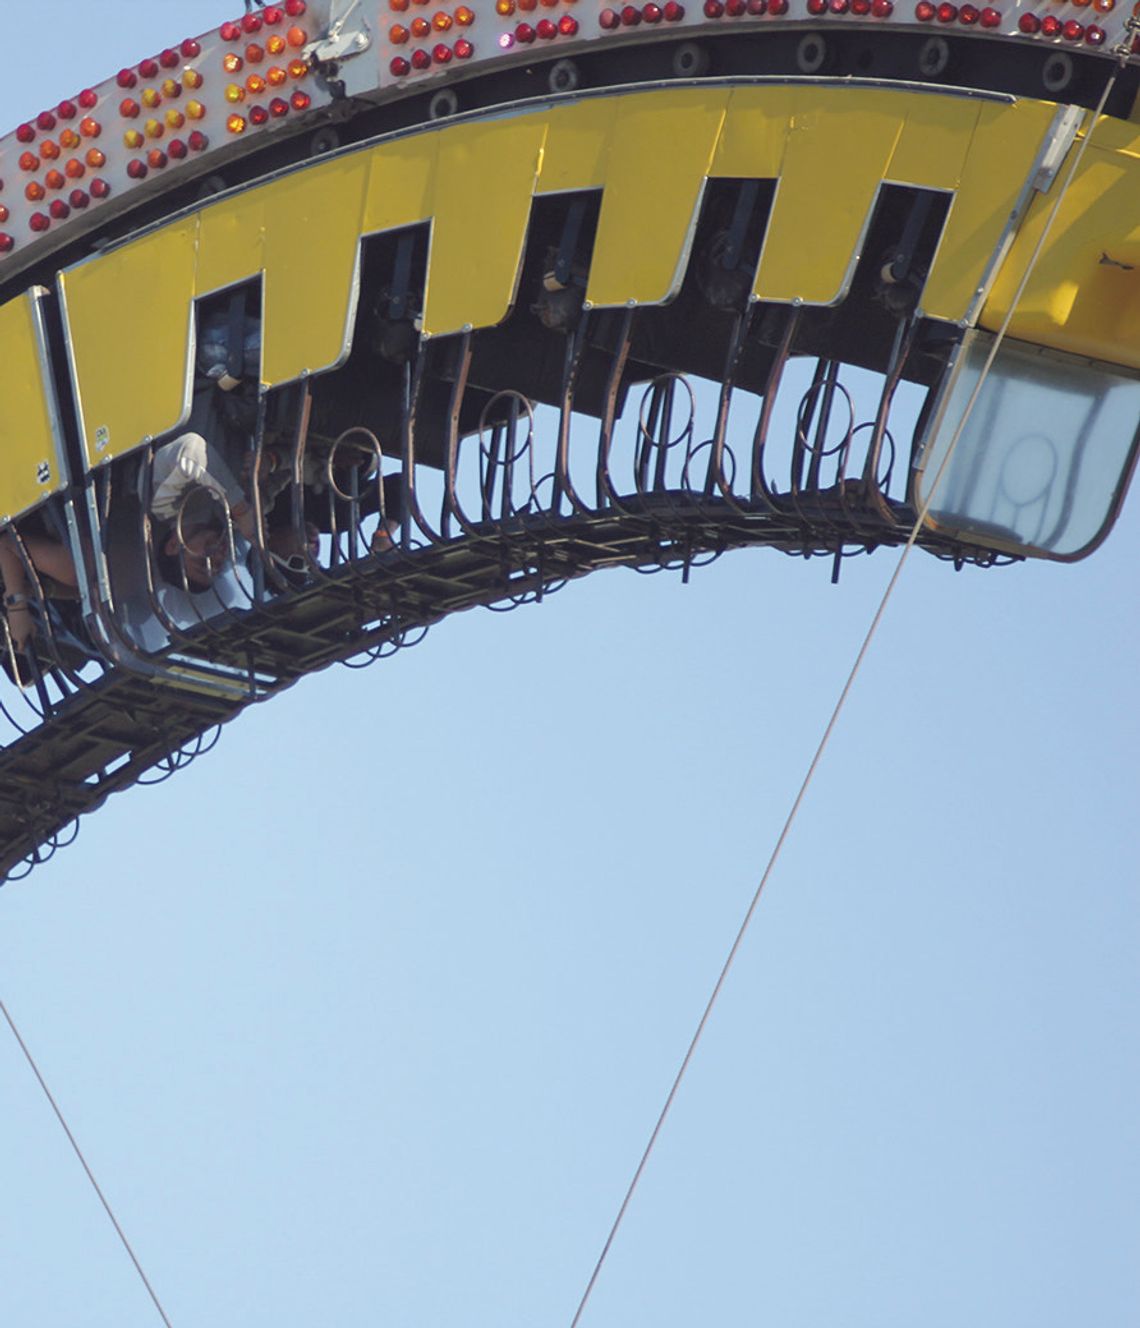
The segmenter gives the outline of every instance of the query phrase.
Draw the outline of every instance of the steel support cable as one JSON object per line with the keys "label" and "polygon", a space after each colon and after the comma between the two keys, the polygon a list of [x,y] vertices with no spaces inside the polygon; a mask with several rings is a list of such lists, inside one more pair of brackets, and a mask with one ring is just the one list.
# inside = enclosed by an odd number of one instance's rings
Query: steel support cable
{"label": "steel support cable", "polygon": [[[1086,121],[1087,128],[1070,164],[987,355],[978,378],[925,499],[918,512],[894,570],[883,593],[759,881],[698,1022],[577,1307],[569,1328],[577,1328],[659,1137],[745,937],[763,893],[786,842],[904,568],[1017,309],[1120,72],[1129,57],[1122,44],[1117,61],[1098,102]],[[1124,42],[1130,43],[1132,30],[1140,29],[1140,17],[1129,21]]]}
{"label": "steel support cable", "polygon": [[0,998],[0,1010],[55,1115],[125,1250],[166,1328],[173,1328],[161,1304],[134,1251],[79,1146],[26,1043],[17,1028],[4,1002]]}

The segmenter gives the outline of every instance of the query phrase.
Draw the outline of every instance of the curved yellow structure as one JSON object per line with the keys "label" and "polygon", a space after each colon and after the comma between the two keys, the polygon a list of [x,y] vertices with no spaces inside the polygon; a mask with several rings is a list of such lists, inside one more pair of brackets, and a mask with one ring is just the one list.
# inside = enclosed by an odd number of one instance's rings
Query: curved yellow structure
{"label": "curved yellow structure", "polygon": [[[44,726],[22,742],[68,774],[57,807],[29,829],[22,790],[0,805],[0,863],[6,868],[65,822],[210,725],[309,670],[404,636],[455,608],[528,593],[599,566],[692,560],[694,552],[757,543],[842,558],[845,547],[899,543],[922,511],[921,543],[945,557],[988,564],[1005,555],[1080,558],[1103,538],[1123,497],[1140,438],[1140,128],[1039,98],[923,86],[797,77],[735,77],[550,97],[380,135],[262,174],[113,241],[2,305],[0,523],[11,528],[40,508],[62,509],[79,574],[86,647],[104,669],[99,704],[138,717],[137,731],[79,733],[96,704],[65,690],[66,719],[46,692]],[[249,473],[260,473],[267,413],[280,407],[274,444],[292,459],[291,547],[303,548],[313,491],[327,498],[328,565],[296,552],[291,583],[275,572],[260,510],[243,557],[234,602],[178,618],[157,569],[148,486],[154,448],[184,429],[204,386],[197,338],[227,301],[231,329],[256,324],[258,426],[250,436]],[[378,484],[362,548],[360,495],[337,450],[344,434],[359,435]],[[686,373],[717,384],[721,401],[707,433],[684,411]],[[900,386],[923,392],[907,453],[892,431],[892,403]],[[538,403],[559,411],[551,456],[536,463],[533,424]],[[634,433],[632,477],[615,479],[613,434],[622,415]],[[570,443],[572,417],[598,423],[584,482]],[[734,391],[756,407],[750,438],[730,436],[728,399]],[[876,381],[877,405],[859,422],[846,370]],[[461,441],[481,489],[474,503],[462,497]],[[316,463],[308,452],[311,412],[323,410]],[[789,441],[778,480],[769,462],[780,430]],[[1008,338],[991,365],[988,351],[1008,318]],[[511,490],[525,456],[530,493]],[[437,489],[421,502],[416,486],[427,471]],[[1036,259],[1045,218],[1056,217]]]}

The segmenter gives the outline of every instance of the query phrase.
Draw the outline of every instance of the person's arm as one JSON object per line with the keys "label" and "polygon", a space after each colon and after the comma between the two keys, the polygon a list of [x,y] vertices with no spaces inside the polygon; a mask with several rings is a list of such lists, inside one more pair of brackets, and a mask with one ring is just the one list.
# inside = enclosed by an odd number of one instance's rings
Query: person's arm
{"label": "person's arm", "polygon": [[21,651],[34,633],[35,623],[30,608],[29,583],[24,563],[12,534],[6,530],[0,537],[0,572],[4,585],[4,602],[10,635],[15,648]]}
{"label": "person's arm", "polygon": [[62,586],[77,587],[78,581],[75,565],[70,550],[58,540],[48,536],[30,534],[21,537],[27,555],[35,569],[51,578]]}
{"label": "person's arm", "polygon": [[253,540],[253,520],[251,507],[219,450],[207,442],[200,434],[187,433],[158,449],[153,464],[151,512],[164,521],[173,520],[177,515],[184,493],[189,489],[199,487],[208,490],[227,504],[235,526],[247,540]]}

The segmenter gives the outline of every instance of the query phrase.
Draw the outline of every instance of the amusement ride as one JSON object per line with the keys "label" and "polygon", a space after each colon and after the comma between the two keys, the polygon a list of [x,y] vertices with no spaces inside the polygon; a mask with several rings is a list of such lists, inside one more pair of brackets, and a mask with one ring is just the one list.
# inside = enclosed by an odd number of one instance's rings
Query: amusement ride
{"label": "amusement ride", "polygon": [[[596,568],[682,566],[748,544],[830,559],[913,540],[951,565],[1085,557],[1110,530],[1135,462],[1140,368],[1132,14],[1113,0],[992,7],[871,0],[741,0],[584,7],[581,0],[497,0],[453,7],[433,0],[285,0],[174,43],[26,120],[0,141],[4,472],[0,513],[16,585],[7,619],[8,735],[0,755],[0,868],[18,874],[52,852],[112,791],[171,773],[210,745],[222,722],[318,668],[395,652],[456,609],[533,600]],[[194,429],[213,448],[228,447],[243,490],[187,482],[173,508],[156,495],[155,456]],[[217,545],[207,586],[193,578],[194,541],[209,525]],[[42,571],[36,548],[70,558],[70,585]]]}
{"label": "amusement ride", "polygon": [[[457,610],[536,603],[591,571],[619,566],[690,573],[724,552],[755,546],[826,562],[837,581],[849,556],[912,544],[955,568],[995,569],[1027,558],[1071,562],[1095,553],[1122,509],[1140,441],[1140,133],[1137,17],[1119,0],[1024,0],[999,6],[884,0],[721,0],[613,5],[577,0],[282,0],[171,44],[33,114],[0,140],[0,425],[6,681],[0,680],[0,869],[15,880],[52,855],[112,793],[171,776],[211,748],[223,724],[319,669],[385,660]],[[170,464],[188,479],[170,499]]]}

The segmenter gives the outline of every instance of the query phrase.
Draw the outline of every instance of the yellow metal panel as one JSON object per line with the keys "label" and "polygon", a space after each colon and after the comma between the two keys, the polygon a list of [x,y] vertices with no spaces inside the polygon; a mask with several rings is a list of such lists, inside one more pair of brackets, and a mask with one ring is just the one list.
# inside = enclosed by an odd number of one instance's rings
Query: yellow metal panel
{"label": "yellow metal panel", "polygon": [[[1008,330],[1012,337],[1140,369],[1140,161],[1129,152],[1101,151],[1093,141],[1063,203]],[[1000,326],[1055,200],[1056,182],[1049,194],[1037,197],[993,288],[979,322],[993,331]]]}
{"label": "yellow metal panel", "polygon": [[355,308],[355,284],[365,192],[369,171],[367,156],[358,155],[292,173],[264,187],[266,210],[264,313],[262,378],[268,385],[288,381],[339,364],[347,354]]}
{"label": "yellow metal panel", "polygon": [[189,313],[193,289],[198,223],[196,216],[167,225],[160,230],[85,263],[62,275],[73,355],[81,428],[89,466],[129,451],[146,439],[177,427],[187,410]]}
{"label": "yellow metal panel", "polygon": [[914,94],[902,94],[899,99],[904,109],[905,119],[888,168],[888,177],[892,182],[933,189],[956,189],[959,185],[982,105],[975,100],[958,96]]}
{"label": "yellow metal panel", "polygon": [[255,189],[204,208],[200,215],[199,250],[195,282],[195,295],[199,297],[227,288],[259,275],[264,263],[264,243],[266,223],[265,189]]}
{"label": "yellow metal panel", "polygon": [[363,212],[363,229],[367,235],[427,221],[432,212],[435,171],[441,130],[407,136],[371,149],[368,155],[369,173]]}
{"label": "yellow metal panel", "polygon": [[546,113],[547,131],[537,192],[541,194],[602,188],[606,177],[606,154],[612,128],[624,105],[620,97],[606,96],[555,108]]}
{"label": "yellow metal panel", "polygon": [[833,304],[845,293],[874,200],[900,134],[902,106],[897,96],[888,92],[797,87],[781,173],[754,289],[760,299],[787,301],[797,298],[810,304]]}
{"label": "yellow metal panel", "polygon": [[1140,157],[1140,127],[1135,123],[1136,112],[1134,107],[1132,122],[1119,120],[1109,116],[1102,116],[1097,120],[1094,132],[1094,141],[1097,147],[1123,153],[1133,157]]}
{"label": "yellow metal panel", "polygon": [[624,97],[612,131],[606,163],[606,179],[586,299],[599,306],[662,302],[674,295],[680,283],[699,204],[728,102],[727,90],[689,89],[657,93],[635,94]]}
{"label": "yellow metal panel", "polygon": [[942,239],[922,295],[922,308],[929,316],[956,321],[969,315],[988,265],[1008,224],[1056,108],[1048,103],[1021,101],[1014,104],[986,104],[981,108],[957,192],[951,204]]}
{"label": "yellow metal panel", "polygon": [[466,325],[484,327],[503,321],[513,301],[546,129],[544,116],[529,116],[457,126],[442,134],[436,170],[433,221],[422,329],[431,336],[462,330]]}
{"label": "yellow metal panel", "polygon": [[794,102],[795,89],[785,86],[734,89],[730,95],[721,134],[712,161],[710,175],[717,178],[772,179],[780,175]]}
{"label": "yellow metal panel", "polygon": [[362,154],[295,173],[204,209],[195,292],[199,297],[264,273],[262,380],[268,384],[280,383],[336,365],[346,352],[354,303],[353,292],[365,191],[369,172],[368,157]]}
{"label": "yellow metal panel", "polygon": [[29,291],[0,307],[0,409],[0,525],[17,517],[63,486],[64,479],[49,404],[50,385],[44,380],[38,322],[35,311],[36,296]]}

